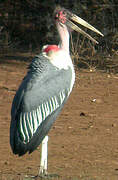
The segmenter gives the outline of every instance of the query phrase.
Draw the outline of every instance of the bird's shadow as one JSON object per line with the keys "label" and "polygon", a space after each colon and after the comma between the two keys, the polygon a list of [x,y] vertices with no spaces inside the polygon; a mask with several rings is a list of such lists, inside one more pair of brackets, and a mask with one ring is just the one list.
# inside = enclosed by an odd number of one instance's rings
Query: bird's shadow
{"label": "bird's shadow", "polygon": [[23,180],[59,180],[60,179],[60,175],[56,174],[46,174],[48,175],[44,175],[30,176],[24,177]]}

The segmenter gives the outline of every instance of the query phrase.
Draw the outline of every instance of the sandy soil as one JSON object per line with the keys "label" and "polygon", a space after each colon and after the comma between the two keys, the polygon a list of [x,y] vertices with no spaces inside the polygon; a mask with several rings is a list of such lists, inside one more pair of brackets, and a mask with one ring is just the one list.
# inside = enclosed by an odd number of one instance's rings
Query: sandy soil
{"label": "sandy soil", "polygon": [[[60,116],[58,117],[49,134],[49,144],[48,167],[49,173],[55,173],[61,176],[53,179],[68,180],[118,180],[118,109],[118,76],[96,71],[97,72],[92,73],[85,71],[76,71],[76,82],[72,93]],[[0,62],[0,180],[19,180],[30,179],[24,176],[37,175],[40,163],[40,148],[31,154],[26,154],[25,156],[19,157],[12,154],[9,143],[10,112],[12,100],[16,90],[18,87],[27,70],[26,68],[29,63],[12,60]]]}

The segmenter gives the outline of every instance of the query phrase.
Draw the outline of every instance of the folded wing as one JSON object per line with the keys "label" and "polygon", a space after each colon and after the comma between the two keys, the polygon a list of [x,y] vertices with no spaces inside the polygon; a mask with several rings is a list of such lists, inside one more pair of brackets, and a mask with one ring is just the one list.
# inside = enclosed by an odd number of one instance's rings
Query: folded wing
{"label": "folded wing", "polygon": [[61,70],[51,64],[48,59],[42,56],[36,56],[29,68],[28,72],[21,84],[15,96],[13,101],[11,114],[12,120],[11,119],[10,138],[10,142],[13,152],[16,154],[22,155],[29,151],[30,153],[36,149],[36,148],[42,141],[50,129],[53,123],[61,110],[69,95],[72,76],[71,68],[69,66],[67,70],[61,69]]}

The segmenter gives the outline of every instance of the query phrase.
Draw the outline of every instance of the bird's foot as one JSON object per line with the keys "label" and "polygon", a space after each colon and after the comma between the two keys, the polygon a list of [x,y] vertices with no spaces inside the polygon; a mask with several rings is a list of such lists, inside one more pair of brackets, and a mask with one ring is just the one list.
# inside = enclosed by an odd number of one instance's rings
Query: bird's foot
{"label": "bird's foot", "polygon": [[43,179],[52,179],[59,178],[59,175],[57,174],[50,174],[46,172],[48,171],[44,170],[43,171],[39,171],[39,173],[38,177],[42,178]]}
{"label": "bird's foot", "polygon": [[57,174],[40,174],[37,176],[43,179],[53,179],[56,180],[54,179],[61,177]]}

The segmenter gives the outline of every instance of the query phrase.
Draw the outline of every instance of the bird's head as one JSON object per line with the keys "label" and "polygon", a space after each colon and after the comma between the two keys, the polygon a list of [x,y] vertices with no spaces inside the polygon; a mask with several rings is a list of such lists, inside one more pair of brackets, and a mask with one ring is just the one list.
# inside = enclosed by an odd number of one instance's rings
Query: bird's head
{"label": "bird's head", "polygon": [[66,9],[59,6],[57,7],[56,8],[54,12],[54,16],[56,23],[58,23],[62,26],[66,25],[69,28],[78,32],[82,34],[95,43],[99,43],[97,41],[84,31],[80,28],[73,22],[75,22],[82,25],[83,26],[89,29],[102,36],[104,35],[98,30],[92,26],[84,20],[79,17],[76,15],[72,13]]}

